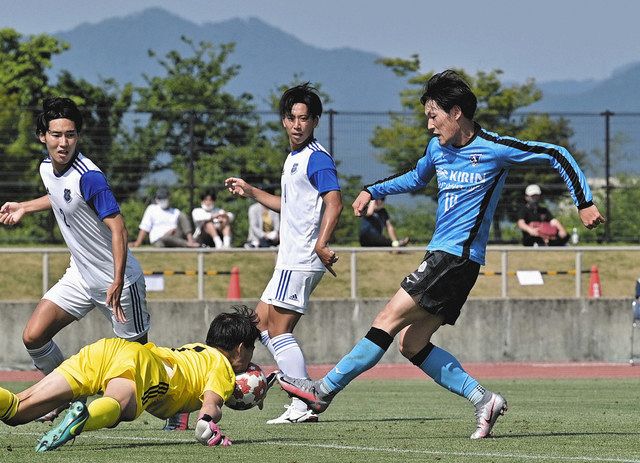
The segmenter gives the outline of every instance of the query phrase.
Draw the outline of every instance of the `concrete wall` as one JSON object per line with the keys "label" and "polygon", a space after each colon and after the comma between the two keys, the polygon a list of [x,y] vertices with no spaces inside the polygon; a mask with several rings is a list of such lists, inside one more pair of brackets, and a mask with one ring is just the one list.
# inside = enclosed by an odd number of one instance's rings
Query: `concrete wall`
{"label": "concrete wall", "polygon": [[[442,327],[434,337],[433,342],[452,352],[462,361],[536,361],[545,362],[590,361],[621,362],[629,359],[632,316],[630,299],[573,299],[551,300],[511,299],[474,299],[467,302],[456,325]],[[366,333],[375,316],[387,299],[353,300],[317,300],[312,302],[309,312],[300,322],[295,333],[302,346],[308,363],[335,363]],[[151,301],[148,306],[153,318],[150,339],[158,345],[178,346],[188,342],[203,341],[210,322],[216,314],[229,309],[231,303],[227,301]],[[32,367],[21,341],[21,331],[37,302],[0,302],[0,369],[26,369]],[[71,325],[58,334],[56,341],[67,356],[75,353],[83,346],[100,338],[113,336],[110,325],[96,309],[84,319]],[[254,359],[258,364],[274,364],[267,351],[258,345]],[[383,358],[382,362],[400,362],[405,360],[397,351],[396,346],[392,346]],[[257,300],[243,300],[250,307],[254,307]],[[640,347],[640,329],[635,343]]]}

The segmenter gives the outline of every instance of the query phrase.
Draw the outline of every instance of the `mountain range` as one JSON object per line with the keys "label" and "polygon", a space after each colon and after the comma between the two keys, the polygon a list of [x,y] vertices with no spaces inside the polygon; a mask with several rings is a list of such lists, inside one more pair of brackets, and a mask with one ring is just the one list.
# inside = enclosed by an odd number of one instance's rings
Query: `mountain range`
{"label": "mountain range", "polygon": [[226,89],[231,93],[239,95],[245,92],[252,94],[259,109],[269,109],[268,96],[282,85],[292,82],[295,76],[321,84],[322,90],[333,98],[331,108],[354,111],[383,111],[399,109],[398,94],[404,83],[391,72],[374,62],[379,57],[371,53],[345,48],[326,50],[304,43],[292,35],[271,26],[257,19],[233,19],[217,23],[195,24],[158,8],[151,8],[130,16],[108,19],[95,24],[82,24],[69,31],[52,34],[72,45],[70,49],[54,58],[53,75],[61,69],[68,69],[75,75],[96,83],[102,77],[113,77],[119,82],[144,83],[143,74],[158,75],[163,71],[155,59],[148,56],[148,50],[152,49],[161,58],[171,49],[187,54],[190,50],[179,38],[184,35],[195,42],[206,41],[216,44],[235,42],[235,50],[230,56],[227,64],[240,64],[240,74],[230,82]]}
{"label": "mountain range", "polygon": [[[233,94],[250,93],[255,96],[255,104],[261,109],[268,109],[267,97],[281,85],[291,82],[294,76],[321,83],[323,90],[332,97],[331,107],[339,111],[387,111],[400,109],[398,94],[406,83],[388,69],[375,62],[379,55],[350,48],[324,49],[303,42],[291,34],[269,25],[256,18],[230,20],[214,23],[196,24],[159,8],[151,8],[128,16],[111,18],[95,23],[84,23],[70,30],[52,34],[72,45],[70,49],[54,58],[53,77],[60,69],[68,69],[75,75],[96,83],[102,77],[111,77],[120,82],[144,83],[143,74],[158,75],[163,71],[154,58],[148,57],[148,50],[154,50],[159,57],[172,50],[188,53],[188,47],[179,39],[183,35],[195,41],[207,41],[217,44],[234,42],[236,46],[228,63],[241,65],[240,74],[230,82],[227,90]],[[537,82],[544,95],[543,99],[529,108],[534,110],[555,111],[640,111],[640,98],[629,98],[629,90],[640,87],[640,62],[621,67],[610,78],[600,81],[584,80]]]}
{"label": "mountain range", "polygon": [[[107,19],[96,23],[84,23],[70,30],[52,34],[70,44],[70,49],[53,58],[52,79],[62,68],[95,84],[102,78],[113,78],[120,83],[130,82],[137,85],[144,84],[144,76],[162,75],[163,70],[154,58],[149,57],[148,50],[152,50],[161,58],[171,49],[189,55],[189,47],[179,39],[184,35],[195,42],[206,41],[216,44],[235,42],[235,49],[226,64],[240,64],[240,72],[225,89],[236,96],[245,93],[253,94],[257,109],[270,110],[268,97],[282,85],[292,82],[295,76],[321,85],[321,89],[332,98],[324,107],[345,113],[366,111],[381,112],[401,110],[399,94],[406,85],[406,81],[375,61],[382,56],[350,48],[325,49],[305,43],[286,31],[276,28],[256,18],[236,19],[213,23],[196,24],[159,8],[150,8],[135,14]],[[550,112],[587,112],[598,114],[606,110],[617,112],[640,112],[640,99],[630,94],[640,87],[640,62],[629,64],[617,70],[608,79],[537,82],[544,95],[542,100],[525,109]],[[603,176],[602,162],[598,159],[603,151],[603,119],[599,117],[570,117],[576,146],[593,157],[591,175]],[[342,131],[351,137],[338,142],[342,156],[352,159],[342,166],[350,173],[362,172],[362,153],[371,152],[366,135],[354,141],[353,128],[341,126]],[[626,147],[635,153],[640,143],[640,132],[636,118],[616,118],[626,135]],[[626,152],[614,170],[637,170]],[[366,167],[374,169],[371,181],[387,173],[384,167],[375,161]],[[368,122],[367,127],[356,130],[372,130],[374,122]]]}

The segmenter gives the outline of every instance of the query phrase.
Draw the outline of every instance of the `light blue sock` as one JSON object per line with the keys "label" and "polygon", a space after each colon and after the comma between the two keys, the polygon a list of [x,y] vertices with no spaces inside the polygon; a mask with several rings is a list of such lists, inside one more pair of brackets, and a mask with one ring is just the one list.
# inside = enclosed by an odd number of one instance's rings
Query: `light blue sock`
{"label": "light blue sock", "polygon": [[371,328],[367,336],[359,341],[354,347],[351,352],[341,359],[337,365],[322,379],[322,387],[324,393],[332,393],[340,391],[344,388],[355,378],[365,371],[377,364],[387,350],[393,339],[389,334],[376,328]]}
{"label": "light blue sock", "polygon": [[466,398],[475,404],[481,399],[485,389],[472,377],[464,370],[456,358],[448,352],[436,346],[434,346],[424,362],[418,367],[429,376],[438,384],[447,389],[457,394]]}

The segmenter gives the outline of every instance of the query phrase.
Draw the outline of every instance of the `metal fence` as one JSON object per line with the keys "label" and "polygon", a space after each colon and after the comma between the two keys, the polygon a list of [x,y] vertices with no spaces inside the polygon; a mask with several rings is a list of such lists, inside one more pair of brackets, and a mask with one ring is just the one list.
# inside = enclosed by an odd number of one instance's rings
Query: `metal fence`
{"label": "metal fence", "polygon": [[[640,165],[637,161],[640,154],[640,113],[615,113],[605,110],[597,113],[547,113],[552,119],[565,118],[574,132],[571,143],[587,156],[583,167],[593,184],[594,191],[601,193],[605,200],[601,207],[607,217],[611,216],[609,195],[615,186],[611,178],[620,174],[639,175]],[[355,112],[327,110],[316,132],[317,139],[330,150],[339,164],[339,170],[342,175],[360,175],[364,184],[392,175],[389,166],[381,161],[379,151],[372,147],[371,142],[376,127],[389,127],[393,118],[413,118],[413,114],[393,112]],[[0,191],[3,198],[11,197],[13,191],[19,191],[28,197],[25,192],[32,192],[34,196],[41,193],[41,184],[37,181],[16,180],[20,173],[31,171],[37,177],[34,160],[39,157],[39,153],[32,153],[31,157],[24,158],[14,166],[15,172],[4,172],[0,179]],[[84,133],[83,137],[92,139],[95,152],[85,153],[100,165],[110,154],[111,148],[107,142],[113,135],[99,127]],[[131,133],[145,124],[149,117],[148,113],[128,112],[124,116],[125,125]],[[176,182],[176,177],[167,170],[145,176],[141,186]],[[0,141],[6,142],[15,136],[15,127],[0,125]],[[269,112],[257,112],[258,117],[262,123],[278,121],[277,114]],[[188,138],[180,140],[167,140],[165,146],[183,144],[185,152],[193,148]],[[174,184],[175,188],[188,190],[192,199],[200,186],[192,184]],[[140,171],[141,165],[131,164],[118,167],[125,171]],[[166,161],[166,153],[161,151],[150,155],[158,162]],[[611,241],[609,225],[605,224],[605,239]],[[519,112],[512,117],[518,118],[537,113]],[[274,172],[273,182],[279,182],[279,172]],[[405,198],[393,198],[391,204],[395,201],[410,201]],[[564,187],[557,185],[548,185],[548,189]],[[141,194],[139,190],[132,190],[132,194]],[[524,188],[524,184],[512,188]],[[123,201],[129,199],[125,197],[118,200]]]}
{"label": "metal fence", "polygon": [[[563,274],[566,281],[551,293],[543,289],[524,297],[547,298],[582,298],[590,293],[585,286],[585,279],[591,283],[594,268],[600,267],[598,282],[600,275],[609,280],[608,297],[630,297],[634,294],[636,277],[640,276],[640,246],[585,246],[558,248],[538,248],[515,246],[489,246],[487,250],[487,265],[481,268],[481,276],[492,280],[487,284],[495,289],[495,298],[523,297],[512,289],[517,286],[516,278],[518,270],[526,269],[540,272],[550,278]],[[411,265],[417,265],[419,257],[424,251],[423,247],[393,248],[370,248],[340,247],[335,249],[344,260],[349,254],[348,294],[332,294],[332,298],[342,298],[355,300],[373,297],[363,289],[362,279],[369,279],[371,273],[380,272],[388,280],[386,259],[397,258],[399,253],[411,253]],[[250,255],[258,253],[269,253],[275,255],[275,249],[220,249],[202,248],[198,249],[178,248],[137,248],[134,253],[167,255],[164,261],[171,265],[171,256],[178,254],[193,256],[197,262],[197,270],[191,272],[195,278],[194,284],[197,288],[197,300],[205,300],[205,256],[228,253]],[[41,287],[43,295],[51,286],[50,259],[51,254],[68,254],[68,250],[62,247],[54,248],[0,248],[0,261],[6,262],[9,255],[41,254]],[[564,263],[568,268],[536,268],[535,254],[540,258],[540,254],[572,256],[570,260],[565,258]],[[364,269],[359,265],[359,258],[368,253],[381,253],[386,255],[385,260],[369,261]],[[5,286],[13,278],[12,265],[6,264],[0,272],[0,279],[6,280]],[[189,299],[180,294],[168,296],[178,299]],[[389,287],[398,288],[395,280]],[[169,275],[181,273],[168,270]],[[520,259],[513,259],[517,255],[525,256]],[[601,286],[596,297],[602,294]]]}

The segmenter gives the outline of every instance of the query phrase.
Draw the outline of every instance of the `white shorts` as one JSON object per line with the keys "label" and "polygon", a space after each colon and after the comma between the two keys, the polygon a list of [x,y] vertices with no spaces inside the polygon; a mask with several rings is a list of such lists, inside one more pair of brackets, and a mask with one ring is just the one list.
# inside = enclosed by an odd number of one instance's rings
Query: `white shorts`
{"label": "white shorts", "polygon": [[275,269],[271,279],[267,285],[260,299],[265,303],[300,313],[304,313],[307,307],[310,295],[323,277],[324,272],[320,271],[309,271],[283,270]]}
{"label": "white shorts", "polygon": [[51,288],[47,291],[43,298],[51,301],[78,320],[82,318],[96,307],[102,312],[105,317],[111,321],[113,331],[118,338],[134,341],[147,333],[150,327],[150,317],[146,305],[146,287],[143,275],[134,283],[123,289],[120,301],[126,317],[127,321],[123,323],[118,322],[114,317],[111,308],[106,305],[106,291],[100,291],[90,290],[85,282],[75,268],[69,267],[61,279]]}

